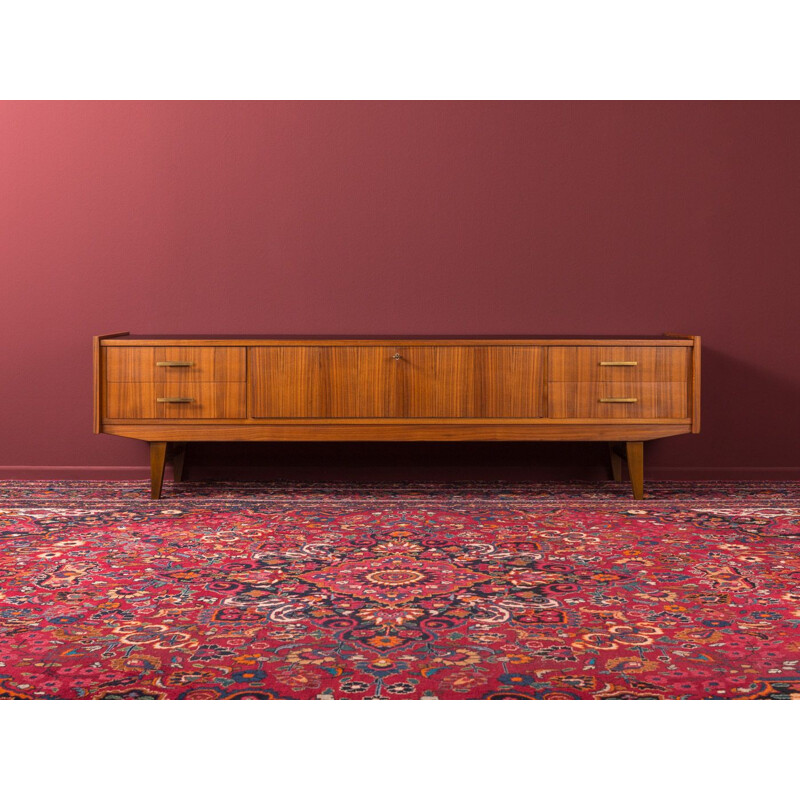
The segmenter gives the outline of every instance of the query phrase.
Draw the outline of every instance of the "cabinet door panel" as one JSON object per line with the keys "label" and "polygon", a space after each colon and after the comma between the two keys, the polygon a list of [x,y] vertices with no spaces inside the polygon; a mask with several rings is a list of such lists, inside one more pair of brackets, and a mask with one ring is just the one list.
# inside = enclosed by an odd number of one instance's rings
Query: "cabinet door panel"
{"label": "cabinet door panel", "polygon": [[394,370],[395,392],[392,416],[415,418],[457,418],[470,416],[474,379],[474,365],[471,348],[463,347],[401,347],[396,351],[400,358],[395,360]]}
{"label": "cabinet door panel", "polygon": [[534,418],[544,416],[544,390],[543,348],[527,346],[488,346],[474,348],[476,372],[476,398],[473,415],[477,417],[520,418]]}
{"label": "cabinet door panel", "polygon": [[250,388],[250,415],[255,418],[525,418],[542,416],[543,376],[542,347],[518,346],[405,346],[397,347],[369,346],[270,346],[250,348],[249,374]]}
{"label": "cabinet door panel", "polygon": [[396,362],[399,385],[395,415],[412,418],[531,418],[541,416],[543,391],[542,348],[523,346],[467,346],[429,347],[402,347],[397,351],[402,357]]}
{"label": "cabinet door panel", "polygon": [[392,365],[390,349],[384,347],[312,346],[249,347],[250,415],[257,418],[339,418],[384,417],[390,415],[391,402],[390,369]]}

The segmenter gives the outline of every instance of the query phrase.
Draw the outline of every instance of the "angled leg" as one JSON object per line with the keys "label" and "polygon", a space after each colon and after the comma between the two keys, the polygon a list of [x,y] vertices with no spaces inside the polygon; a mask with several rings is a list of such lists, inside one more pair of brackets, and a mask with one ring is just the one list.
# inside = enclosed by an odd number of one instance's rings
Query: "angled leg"
{"label": "angled leg", "polygon": [[619,452],[616,449],[617,444],[613,442],[609,442],[609,450],[611,465],[613,480],[617,482],[622,481],[622,465],[623,459]]}
{"label": "angled leg", "polygon": [[165,442],[150,442],[151,491],[151,499],[160,499],[163,481],[167,443]]}
{"label": "angled leg", "polygon": [[175,482],[181,482],[182,480],[185,457],[186,449],[186,443],[176,443],[173,445],[172,458],[173,473]]}
{"label": "angled leg", "polygon": [[628,467],[634,498],[638,500],[643,499],[643,442],[632,442],[628,441],[626,445]]}

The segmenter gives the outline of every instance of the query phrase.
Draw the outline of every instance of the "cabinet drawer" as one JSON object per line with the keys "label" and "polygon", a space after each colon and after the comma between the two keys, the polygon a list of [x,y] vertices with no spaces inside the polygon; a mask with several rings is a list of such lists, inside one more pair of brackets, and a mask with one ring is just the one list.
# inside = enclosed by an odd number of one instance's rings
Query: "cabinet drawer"
{"label": "cabinet drawer", "polygon": [[246,417],[246,384],[242,382],[219,382],[171,381],[167,382],[116,382],[107,384],[106,395],[106,418],[113,419],[233,419]]}
{"label": "cabinet drawer", "polygon": [[548,383],[549,417],[559,419],[685,419],[688,415],[688,384],[683,382],[554,382]]}
{"label": "cabinet drawer", "polygon": [[611,347],[578,346],[574,347],[550,347],[548,355],[548,380],[573,382],[594,381],[687,382],[689,373],[690,348],[681,346],[651,347]]}
{"label": "cabinet drawer", "polygon": [[245,382],[245,347],[134,347],[114,346],[105,348],[105,374],[108,382],[160,382],[171,381],[220,382],[224,381]]}

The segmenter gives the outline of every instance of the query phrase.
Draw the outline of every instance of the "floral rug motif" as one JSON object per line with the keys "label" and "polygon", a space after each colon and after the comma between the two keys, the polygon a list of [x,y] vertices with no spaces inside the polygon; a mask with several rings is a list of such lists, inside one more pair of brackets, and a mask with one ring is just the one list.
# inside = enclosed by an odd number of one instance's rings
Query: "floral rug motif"
{"label": "floral rug motif", "polygon": [[188,484],[167,487],[164,501],[149,501],[144,482],[0,482],[0,698],[185,699],[656,699],[665,698],[800,699],[800,483],[650,483],[644,501],[634,501],[623,484],[390,484],[386,485]]}

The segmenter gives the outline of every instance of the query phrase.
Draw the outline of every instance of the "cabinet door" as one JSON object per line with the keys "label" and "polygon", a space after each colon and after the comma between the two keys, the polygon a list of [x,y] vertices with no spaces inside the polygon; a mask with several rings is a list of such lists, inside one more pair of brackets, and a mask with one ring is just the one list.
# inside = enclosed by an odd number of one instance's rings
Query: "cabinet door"
{"label": "cabinet door", "polygon": [[255,418],[430,418],[528,418],[542,416],[543,376],[541,347],[519,346],[368,346],[262,346],[249,348],[250,415]]}
{"label": "cabinet door", "polygon": [[542,348],[526,346],[412,346],[399,348],[396,372],[398,383],[394,416],[413,418],[531,418],[541,416],[543,387]]}
{"label": "cabinet door", "polygon": [[261,346],[249,348],[250,416],[257,418],[376,418],[389,416],[392,405],[393,383],[391,379],[394,366],[391,356],[395,351],[384,347],[360,346]]}

